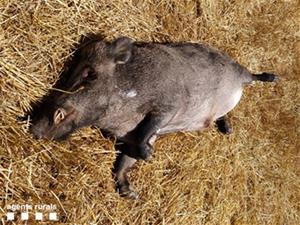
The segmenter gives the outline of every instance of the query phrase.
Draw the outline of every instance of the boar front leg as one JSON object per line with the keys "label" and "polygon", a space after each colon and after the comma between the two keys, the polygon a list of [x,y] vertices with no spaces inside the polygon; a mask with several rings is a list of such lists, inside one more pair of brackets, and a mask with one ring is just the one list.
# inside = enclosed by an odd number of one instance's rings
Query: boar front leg
{"label": "boar front leg", "polygon": [[150,158],[152,151],[152,145],[154,142],[157,133],[163,122],[167,118],[157,113],[148,113],[145,117],[137,126],[137,127],[126,135],[122,140],[124,142],[121,146],[121,151],[133,158],[138,159],[148,160]]}
{"label": "boar front leg", "polygon": [[138,196],[131,186],[128,180],[127,175],[128,172],[135,163],[137,160],[133,158],[132,158],[125,154],[121,152],[117,155],[114,165],[113,172],[116,185],[116,189],[119,194],[124,197],[127,197],[132,199],[136,199],[139,197]]}

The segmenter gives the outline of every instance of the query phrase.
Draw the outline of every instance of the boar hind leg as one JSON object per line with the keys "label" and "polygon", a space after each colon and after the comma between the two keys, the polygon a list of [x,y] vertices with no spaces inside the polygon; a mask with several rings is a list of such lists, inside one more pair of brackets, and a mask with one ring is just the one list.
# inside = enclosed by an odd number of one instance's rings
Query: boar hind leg
{"label": "boar hind leg", "polygon": [[137,126],[135,129],[128,133],[124,139],[122,140],[124,143],[121,147],[121,151],[132,157],[136,159],[140,159],[147,160],[150,158],[152,151],[152,145],[154,142],[157,133],[162,123],[164,117],[158,114],[154,113],[150,113],[145,116],[145,117]]}
{"label": "boar hind leg", "polygon": [[136,199],[139,197],[138,196],[133,189],[130,184],[128,180],[127,175],[128,172],[135,163],[137,160],[128,156],[127,155],[123,153],[119,153],[114,164],[113,172],[117,191],[122,197],[127,197],[131,199]]}
{"label": "boar hind leg", "polygon": [[216,124],[218,131],[219,131],[223,134],[228,134],[232,133],[232,129],[231,127],[227,116],[223,116],[216,120]]}

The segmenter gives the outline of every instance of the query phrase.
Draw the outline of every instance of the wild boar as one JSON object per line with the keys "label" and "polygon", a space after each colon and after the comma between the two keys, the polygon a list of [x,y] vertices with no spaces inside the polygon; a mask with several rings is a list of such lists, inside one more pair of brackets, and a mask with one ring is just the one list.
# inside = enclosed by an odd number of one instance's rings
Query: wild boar
{"label": "wild boar", "polygon": [[93,125],[114,135],[123,144],[116,146],[120,152],[117,156],[113,171],[116,183],[116,188],[121,195],[136,198],[136,194],[130,185],[126,175],[128,171],[138,159],[148,160],[152,151],[152,146],[157,136],[172,132],[201,130],[208,127],[214,122],[222,133],[231,133],[231,128],[226,118],[226,114],[236,106],[242,95],[243,86],[256,81],[264,81],[271,82],[276,80],[277,76],[267,73],[253,74],[226,55],[214,49],[201,44],[191,43],[170,43],[166,44],[152,43],[138,43],[126,37],[116,38],[111,44],[102,40],[93,41],[79,50],[79,60],[72,73],[65,81],[65,90],[58,92],[52,97],[51,102],[43,106],[44,112],[32,121],[31,131],[35,137],[56,140],[64,139],[71,133],[81,127]]}

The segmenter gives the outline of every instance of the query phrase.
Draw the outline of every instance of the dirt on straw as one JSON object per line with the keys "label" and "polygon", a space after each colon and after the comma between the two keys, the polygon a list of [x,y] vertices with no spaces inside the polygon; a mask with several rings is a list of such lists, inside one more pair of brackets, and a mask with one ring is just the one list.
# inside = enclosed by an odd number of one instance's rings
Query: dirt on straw
{"label": "dirt on straw", "polygon": [[[0,5],[0,114],[0,199],[0,221],[5,225],[7,208],[13,204],[56,204],[59,217],[57,224],[65,223],[76,224],[263,224],[300,224],[299,128],[300,122],[300,42],[300,6],[297,0],[274,1],[262,0],[219,1],[215,0],[193,0],[189,1],[171,0],[82,1],[78,0],[1,0]],[[140,162],[130,174],[130,178],[141,197],[137,202],[121,198],[115,193],[111,170],[115,155],[113,143],[103,138],[97,129],[85,128],[75,133],[68,141],[61,143],[33,139],[28,132],[28,121],[21,122],[16,119],[27,114],[31,103],[41,98],[57,79],[65,61],[72,53],[73,48],[82,36],[92,33],[101,34],[108,40],[124,35],[139,41],[173,42],[178,41],[202,42],[220,49],[254,73],[269,72],[280,75],[280,82],[276,84],[256,84],[246,88],[240,103],[229,115],[234,131],[230,136],[222,136],[213,127],[203,132],[177,133],[164,136],[157,141],[153,159],[148,163]],[[15,224],[24,224],[17,214]],[[38,223],[30,218],[30,224]],[[29,211],[32,219],[34,211]]]}

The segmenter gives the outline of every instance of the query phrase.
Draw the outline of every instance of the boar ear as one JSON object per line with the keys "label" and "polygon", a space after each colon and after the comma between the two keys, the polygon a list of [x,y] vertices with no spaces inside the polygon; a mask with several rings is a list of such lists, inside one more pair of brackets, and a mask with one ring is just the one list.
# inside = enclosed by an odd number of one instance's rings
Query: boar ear
{"label": "boar ear", "polygon": [[82,71],[82,78],[86,80],[93,80],[97,79],[97,74],[94,68],[90,67],[85,67]]}
{"label": "boar ear", "polygon": [[132,54],[132,52],[133,40],[127,37],[122,37],[115,39],[111,44],[109,48],[109,53],[110,55],[114,60],[116,64],[125,64],[130,58]]}
{"label": "boar ear", "polygon": [[58,125],[56,124],[59,124],[63,119],[64,121],[64,119],[66,115],[66,111],[62,108],[58,108],[55,112],[53,118],[54,124]]}

